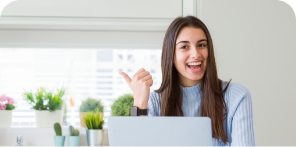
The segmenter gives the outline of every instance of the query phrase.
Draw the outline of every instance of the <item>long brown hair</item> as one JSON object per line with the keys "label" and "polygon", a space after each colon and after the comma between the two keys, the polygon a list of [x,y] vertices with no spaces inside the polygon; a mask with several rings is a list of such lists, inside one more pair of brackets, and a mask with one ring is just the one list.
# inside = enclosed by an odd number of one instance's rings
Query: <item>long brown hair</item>
{"label": "long brown hair", "polygon": [[178,17],[172,22],[167,30],[163,41],[161,66],[162,70],[162,82],[160,88],[155,91],[161,94],[161,116],[183,116],[182,105],[182,91],[179,82],[178,72],[173,63],[176,44],[176,39],[178,35],[182,28],[187,27],[193,27],[198,28],[203,30],[207,38],[208,48],[208,52],[207,67],[204,75],[201,81],[201,88],[202,96],[201,109],[200,115],[205,116],[211,118],[212,124],[212,135],[214,138],[221,139],[225,144],[228,140],[223,124],[224,118],[226,115],[226,105],[223,97],[223,93],[227,90],[230,80],[225,88],[226,89],[222,90],[222,81],[218,77],[215,60],[214,53],[213,43],[209,32],[207,28],[203,22],[197,18],[193,16],[188,16],[186,17]]}

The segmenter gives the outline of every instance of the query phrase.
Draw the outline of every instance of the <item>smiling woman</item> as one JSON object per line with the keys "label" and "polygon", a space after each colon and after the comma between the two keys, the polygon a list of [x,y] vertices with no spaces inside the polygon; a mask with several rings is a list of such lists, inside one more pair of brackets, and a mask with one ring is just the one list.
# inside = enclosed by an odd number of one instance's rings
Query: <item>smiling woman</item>
{"label": "smiling woman", "polygon": [[255,144],[253,121],[252,103],[251,96],[247,88],[242,85],[223,81],[219,79],[216,67],[213,44],[210,33],[204,23],[194,16],[177,17],[170,25],[167,30],[163,43],[161,64],[162,70],[162,82],[160,88],[150,93],[150,87],[153,82],[152,77],[149,72],[142,68],[135,73],[131,78],[123,72],[121,74],[124,78],[134,93],[134,106],[144,110],[148,111],[148,116],[176,116],[197,117],[199,116],[211,118],[213,143],[214,146],[254,146]]}

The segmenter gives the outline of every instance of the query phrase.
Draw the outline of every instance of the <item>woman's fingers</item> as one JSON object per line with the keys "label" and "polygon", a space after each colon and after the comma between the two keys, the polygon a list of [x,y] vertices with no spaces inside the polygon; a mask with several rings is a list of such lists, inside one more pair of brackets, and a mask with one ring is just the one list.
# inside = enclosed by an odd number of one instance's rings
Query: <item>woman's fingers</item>
{"label": "woman's fingers", "polygon": [[140,69],[134,74],[132,78],[133,78],[133,79],[141,73],[145,71],[145,70],[146,69],[142,68]]}
{"label": "woman's fingers", "polygon": [[151,87],[153,82],[152,77],[149,73],[148,75],[147,75],[143,78],[142,79],[143,82],[145,82],[146,86]]}
{"label": "woman's fingers", "polygon": [[147,79],[148,85],[149,86],[151,87],[153,84],[153,79],[152,78],[148,80]]}
{"label": "woman's fingers", "polygon": [[147,76],[151,74],[149,72],[144,70],[145,71],[143,71],[137,74],[139,75],[135,75],[134,79],[135,78],[138,80],[142,79]]}

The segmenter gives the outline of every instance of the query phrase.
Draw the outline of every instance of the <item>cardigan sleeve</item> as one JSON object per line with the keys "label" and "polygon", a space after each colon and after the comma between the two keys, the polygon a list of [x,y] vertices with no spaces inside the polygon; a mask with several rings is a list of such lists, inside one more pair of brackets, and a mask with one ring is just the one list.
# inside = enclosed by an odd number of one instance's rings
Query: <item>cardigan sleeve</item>
{"label": "cardigan sleeve", "polygon": [[240,89],[243,91],[244,95],[238,104],[236,111],[234,113],[232,121],[231,142],[231,146],[255,146],[254,128],[253,123],[253,112],[252,101],[251,96],[249,92],[246,88]]}

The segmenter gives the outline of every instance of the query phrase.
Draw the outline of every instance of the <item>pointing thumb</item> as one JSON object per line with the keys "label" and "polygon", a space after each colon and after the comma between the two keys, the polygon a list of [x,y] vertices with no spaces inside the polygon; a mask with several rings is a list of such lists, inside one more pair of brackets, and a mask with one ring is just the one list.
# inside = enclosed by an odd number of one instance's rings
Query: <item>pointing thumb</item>
{"label": "pointing thumb", "polygon": [[130,88],[131,86],[131,81],[132,81],[130,77],[125,73],[123,72],[118,73],[123,76],[122,77],[125,79],[125,80],[129,86]]}

